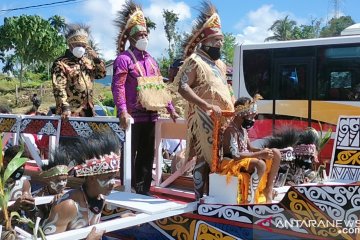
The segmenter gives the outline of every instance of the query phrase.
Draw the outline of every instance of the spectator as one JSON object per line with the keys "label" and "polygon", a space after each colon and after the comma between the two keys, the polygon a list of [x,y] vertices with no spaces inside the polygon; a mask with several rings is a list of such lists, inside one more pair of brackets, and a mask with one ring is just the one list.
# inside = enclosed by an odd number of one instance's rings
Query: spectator
{"label": "spectator", "polygon": [[5,104],[1,104],[0,107],[0,114],[11,114],[12,111],[11,110],[9,106]]}
{"label": "spectator", "polygon": [[41,104],[41,100],[37,95],[36,93],[32,96],[31,100],[33,104],[33,106],[36,110],[36,112],[39,108]]}

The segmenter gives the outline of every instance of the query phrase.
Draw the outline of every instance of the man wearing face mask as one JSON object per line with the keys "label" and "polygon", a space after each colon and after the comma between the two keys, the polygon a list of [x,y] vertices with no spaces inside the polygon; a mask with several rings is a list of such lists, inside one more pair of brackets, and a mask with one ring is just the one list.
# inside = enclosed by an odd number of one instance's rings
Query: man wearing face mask
{"label": "man wearing face mask", "polygon": [[69,47],[63,56],[55,60],[52,69],[52,74],[53,92],[56,103],[56,114],[58,114],[65,118],[72,116],[90,117],[95,116],[93,100],[93,83],[94,79],[100,79],[105,77],[106,73],[105,66],[103,62],[98,56],[96,52],[89,46],[89,28],[78,24],[72,24],[67,26],[66,32],[65,36]]}
{"label": "man wearing face mask", "polygon": [[226,66],[220,59],[220,53],[223,42],[223,35],[221,29],[220,19],[215,7],[208,1],[202,3],[202,8],[200,16],[196,20],[197,23],[184,46],[184,58],[186,58],[175,79],[173,85],[183,97],[188,101],[187,116],[188,125],[186,158],[189,159],[196,156],[197,160],[193,175],[194,179],[194,187],[196,199],[200,199],[203,195],[212,162],[212,145],[213,123],[209,115],[210,112],[214,112],[218,118],[223,110],[234,111],[232,92],[226,81]]}
{"label": "man wearing face mask", "polygon": [[66,151],[66,148],[59,146],[51,156],[48,164],[43,166],[40,175],[47,184],[32,194],[36,197],[40,197],[54,195],[54,198],[52,202],[48,204],[39,205],[38,207],[39,211],[37,211],[37,216],[44,220],[48,217],[51,207],[64,193],[67,184],[68,172],[69,171],[68,166],[69,158]]}
{"label": "man wearing face mask", "polygon": [[[76,165],[73,169],[75,177],[84,178],[83,184],[80,188],[69,191],[56,201],[52,207],[49,215],[43,224],[43,232],[47,235],[64,232],[68,230],[72,230],[100,223],[101,213],[105,205],[105,197],[111,193],[115,184],[115,177],[120,167],[120,143],[118,137],[112,132],[103,132],[92,135],[89,139],[82,138],[72,146],[66,146],[66,153],[69,159],[73,160],[72,164]],[[90,233],[87,239],[102,239],[98,237],[91,236],[96,234],[95,230]],[[102,235],[104,230],[97,234]]]}
{"label": "man wearing face mask", "polygon": [[[118,12],[117,24],[120,30],[117,41],[117,48],[119,54],[114,62],[112,88],[113,98],[118,111],[121,127],[125,129],[128,127],[128,121],[131,116],[134,120],[132,127],[132,186],[137,193],[148,195],[152,179],[152,170],[154,155],[155,127],[155,123],[158,118],[158,113],[157,111],[166,107],[172,119],[175,120],[178,116],[171,102],[171,97],[159,104],[159,109],[149,108],[148,100],[155,100],[143,97],[143,92],[151,89],[155,90],[150,98],[162,96],[165,87],[157,63],[146,50],[148,42],[148,35],[145,18],[140,6],[131,0],[127,0],[122,10]],[[139,84],[146,78],[152,82],[146,86]],[[125,51],[125,47],[128,40],[131,46]],[[155,82],[152,80],[160,80]]]}
{"label": "man wearing face mask", "polygon": [[[266,148],[262,149],[254,147],[250,142],[247,132],[247,130],[254,126],[257,109],[256,101],[262,98],[260,95],[256,95],[253,100],[246,97],[239,98],[235,103],[235,116],[225,131],[223,137],[223,154],[224,158],[220,163],[221,174],[236,176],[239,180],[239,184],[244,184],[245,189],[242,194],[244,195],[237,198],[242,199],[238,204],[259,203],[261,194],[263,194],[267,203],[272,203],[272,190],[274,185],[274,181],[279,168],[281,155],[278,149],[270,149]],[[248,174],[250,174],[250,178],[247,178]],[[244,175],[243,173],[249,173]]]}

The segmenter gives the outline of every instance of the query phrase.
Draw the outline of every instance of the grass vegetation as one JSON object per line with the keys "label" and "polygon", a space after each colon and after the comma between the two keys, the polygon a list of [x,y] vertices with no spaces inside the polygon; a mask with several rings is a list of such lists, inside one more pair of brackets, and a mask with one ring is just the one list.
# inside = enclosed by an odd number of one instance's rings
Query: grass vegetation
{"label": "grass vegetation", "polygon": [[[31,74],[31,80],[23,81],[23,88],[19,90],[19,96],[20,97],[16,98],[16,85],[19,86],[19,81],[17,78],[11,77],[0,73],[0,104],[6,104],[12,108],[12,112],[18,114],[22,114],[26,112],[32,105],[31,98],[34,93],[38,94],[41,98],[42,103],[38,111],[47,113],[50,106],[55,106],[55,100],[53,96],[52,89],[52,84],[50,80],[45,80],[41,79],[41,76],[36,76],[36,74]],[[111,90],[109,86],[105,86],[101,84],[95,82],[94,89],[94,98],[102,102],[103,105],[109,106],[113,106],[113,100]]]}

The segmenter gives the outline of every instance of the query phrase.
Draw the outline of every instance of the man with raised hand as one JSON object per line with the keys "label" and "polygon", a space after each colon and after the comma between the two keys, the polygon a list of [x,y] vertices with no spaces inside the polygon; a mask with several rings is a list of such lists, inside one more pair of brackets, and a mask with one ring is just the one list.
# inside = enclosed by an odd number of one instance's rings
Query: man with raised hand
{"label": "man with raised hand", "polygon": [[93,83],[94,79],[100,79],[105,77],[106,73],[104,62],[100,59],[95,51],[89,46],[89,27],[78,24],[72,24],[67,26],[65,36],[69,47],[66,51],[64,55],[55,60],[52,69],[52,74],[53,92],[56,103],[56,114],[60,115],[65,119],[71,116],[90,117],[95,116],[93,98]]}

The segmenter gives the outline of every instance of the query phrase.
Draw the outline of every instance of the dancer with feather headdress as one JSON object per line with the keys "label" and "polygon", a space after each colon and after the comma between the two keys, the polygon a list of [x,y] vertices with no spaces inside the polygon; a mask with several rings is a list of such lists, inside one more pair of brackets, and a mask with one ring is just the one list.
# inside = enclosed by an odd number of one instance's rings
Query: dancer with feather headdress
{"label": "dancer with feather headdress", "polygon": [[203,196],[205,183],[207,182],[209,172],[212,160],[212,143],[213,123],[207,112],[212,110],[219,116],[222,110],[234,111],[233,105],[232,90],[227,86],[226,77],[226,69],[225,65],[220,59],[220,52],[223,45],[224,38],[221,29],[220,17],[217,13],[215,6],[208,2],[203,2],[201,11],[198,17],[191,33],[184,44],[184,58],[186,58],[173,83],[175,88],[178,88],[178,92],[188,101],[187,114],[188,127],[187,144],[187,153],[186,155],[188,159],[196,155],[197,159],[197,163],[194,169],[194,189],[197,200]]}

